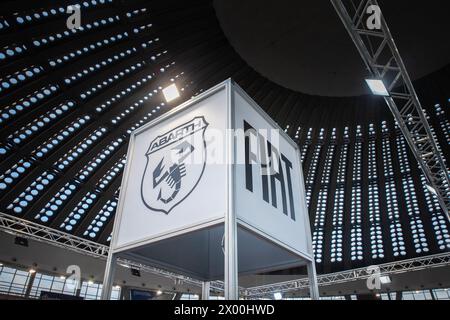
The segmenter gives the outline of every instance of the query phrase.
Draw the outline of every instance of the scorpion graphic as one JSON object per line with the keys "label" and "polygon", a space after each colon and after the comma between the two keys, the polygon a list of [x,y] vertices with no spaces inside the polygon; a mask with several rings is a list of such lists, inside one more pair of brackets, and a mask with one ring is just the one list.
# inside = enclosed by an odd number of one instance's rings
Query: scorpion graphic
{"label": "scorpion graphic", "polygon": [[169,167],[169,169],[163,172],[165,166],[163,165],[164,157],[161,160],[156,167],[153,172],[153,188],[155,188],[161,184],[164,181],[173,191],[171,195],[167,197],[162,197],[162,187],[159,191],[157,200],[159,200],[166,204],[175,199],[181,188],[182,184],[182,179],[186,174],[186,168],[183,162],[189,155],[193,152],[194,148],[191,144],[186,141],[184,141],[173,149],[177,158],[174,164]]}

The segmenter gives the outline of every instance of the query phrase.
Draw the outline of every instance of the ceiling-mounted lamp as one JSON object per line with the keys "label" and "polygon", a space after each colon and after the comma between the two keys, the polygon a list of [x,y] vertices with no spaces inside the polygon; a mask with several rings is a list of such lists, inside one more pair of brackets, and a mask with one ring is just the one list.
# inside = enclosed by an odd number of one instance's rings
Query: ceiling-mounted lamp
{"label": "ceiling-mounted lamp", "polygon": [[180,97],[180,94],[177,87],[175,83],[172,84],[162,89],[163,94],[167,103],[172,101]]}
{"label": "ceiling-mounted lamp", "polygon": [[131,269],[131,273],[132,275],[137,277],[141,277],[141,274],[139,269],[135,268],[132,267]]}
{"label": "ceiling-mounted lamp", "polygon": [[381,276],[380,278],[380,282],[383,284],[387,284],[391,283],[391,278],[388,276]]}
{"label": "ceiling-mounted lamp", "polygon": [[274,294],[274,299],[277,300],[282,300],[282,294],[281,292],[277,292],[275,293]]}
{"label": "ceiling-mounted lamp", "polygon": [[366,82],[374,95],[383,96],[389,96],[389,93],[387,89],[382,80],[378,79],[365,79]]}
{"label": "ceiling-mounted lamp", "polygon": [[26,238],[21,237],[17,236],[16,236],[14,240],[14,243],[17,245],[25,247],[28,247],[28,239]]}
{"label": "ceiling-mounted lamp", "polygon": [[33,263],[31,267],[29,268],[28,272],[31,274],[35,274],[36,272],[37,263]]}
{"label": "ceiling-mounted lamp", "polygon": [[427,188],[429,192],[436,196],[438,196],[438,194],[435,188],[428,184],[426,184],[426,188]]}

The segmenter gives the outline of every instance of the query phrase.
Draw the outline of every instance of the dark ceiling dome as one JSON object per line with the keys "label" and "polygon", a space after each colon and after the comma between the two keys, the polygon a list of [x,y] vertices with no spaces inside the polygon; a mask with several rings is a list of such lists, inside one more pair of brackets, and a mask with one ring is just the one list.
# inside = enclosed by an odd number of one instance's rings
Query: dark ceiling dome
{"label": "dark ceiling dome", "polygon": [[[351,96],[369,93],[363,81],[368,74],[358,53],[348,34],[329,0],[314,1],[283,0],[262,2],[257,0],[238,1],[234,0],[215,0],[214,5],[220,24],[231,44],[242,58],[252,67],[261,74],[277,84],[296,91],[321,96]],[[450,63],[450,43],[441,37],[450,31],[450,22],[447,16],[447,11],[441,9],[447,7],[448,2],[444,0],[433,0],[425,5],[420,1],[398,0],[394,1],[382,0],[380,6],[410,74],[413,80],[420,78]]]}
{"label": "dark ceiling dome", "polygon": [[[383,100],[371,96],[351,97],[324,97],[297,92],[279,85],[262,76],[242,59],[224,36],[211,1],[83,0],[81,31],[67,31],[63,2],[45,1],[1,1],[0,34],[0,210],[7,213],[94,241],[109,244],[130,132],[179,104],[230,77],[255,99],[301,147],[316,258],[320,272],[329,272],[450,250],[449,226],[436,202],[424,186],[423,179]],[[448,65],[416,82],[418,91],[443,152],[447,159],[450,140],[450,124],[448,118],[450,71]],[[161,89],[174,81],[180,89],[182,98],[170,104],[163,102]]]}

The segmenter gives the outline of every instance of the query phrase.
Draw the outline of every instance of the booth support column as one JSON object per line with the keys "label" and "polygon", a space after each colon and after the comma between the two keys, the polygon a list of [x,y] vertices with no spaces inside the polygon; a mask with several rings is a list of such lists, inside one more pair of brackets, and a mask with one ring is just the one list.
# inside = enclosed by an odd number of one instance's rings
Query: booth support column
{"label": "booth support column", "polygon": [[[225,240],[224,261],[224,295],[226,300],[235,300],[239,299],[238,290],[238,278],[237,245],[237,226],[235,206],[234,184],[235,162],[235,142],[234,135],[228,134],[226,142],[226,153],[228,166],[227,179],[227,208],[225,216],[224,236]],[[228,80],[226,86],[227,94],[227,108],[228,106],[227,118],[228,128],[234,128],[235,113],[234,109],[235,107],[234,103],[233,86],[231,80]]]}
{"label": "booth support column", "polygon": [[116,269],[117,255],[112,252],[112,249],[109,253],[106,264],[104,277],[102,290],[101,299],[102,300],[110,300],[114,278],[115,271]]}
{"label": "booth support column", "polygon": [[319,292],[317,278],[316,270],[314,261],[309,261],[307,264],[307,268],[309,283],[310,296],[312,300],[319,300]]}
{"label": "booth support column", "polygon": [[228,213],[227,221],[225,223],[225,255],[224,259],[225,263],[224,289],[225,300],[238,300],[238,274],[237,251],[237,237],[236,230],[237,228],[236,221],[233,214]]}
{"label": "booth support column", "polygon": [[204,300],[209,300],[210,296],[210,283],[209,281],[207,282],[203,282],[202,285],[202,292],[201,299]]}

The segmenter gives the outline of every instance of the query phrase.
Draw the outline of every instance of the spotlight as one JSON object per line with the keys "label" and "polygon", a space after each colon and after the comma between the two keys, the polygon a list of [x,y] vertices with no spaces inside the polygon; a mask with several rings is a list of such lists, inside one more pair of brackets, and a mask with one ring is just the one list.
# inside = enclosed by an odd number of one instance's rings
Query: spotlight
{"label": "spotlight", "polygon": [[137,277],[141,277],[140,271],[139,269],[131,268],[131,273],[132,275]]}
{"label": "spotlight", "polygon": [[125,268],[130,268],[132,267],[128,264],[120,262],[118,262],[118,266],[119,265]]}
{"label": "spotlight", "polygon": [[156,293],[157,295],[161,295],[162,293],[161,289],[160,291],[159,289]]}
{"label": "spotlight", "polygon": [[60,277],[61,280],[65,280],[66,278],[66,276],[62,275]]}
{"label": "spotlight", "polygon": [[382,80],[378,79],[365,79],[366,82],[374,95],[385,96],[389,96],[389,94]]}
{"label": "spotlight", "polygon": [[28,247],[28,239],[21,237],[17,237],[19,236],[15,237],[14,243],[17,245],[24,246],[24,247]]}
{"label": "spotlight", "polygon": [[381,276],[380,278],[380,282],[383,284],[387,284],[391,283],[391,280],[389,276]]}
{"label": "spotlight", "polygon": [[88,280],[88,284],[90,285],[94,284],[93,280]]}
{"label": "spotlight", "polygon": [[274,299],[277,300],[281,300],[282,298],[282,294],[280,292],[276,292],[275,294],[274,292]]}
{"label": "spotlight", "polygon": [[33,268],[31,268],[27,271],[31,274],[37,273],[35,272],[37,271]]}
{"label": "spotlight", "polygon": [[180,95],[178,90],[176,84],[171,84],[162,90],[163,94],[167,103],[178,98]]}
{"label": "spotlight", "polygon": [[436,196],[438,195],[436,189],[430,185],[428,184],[426,184],[426,188],[427,188],[429,192]]}

